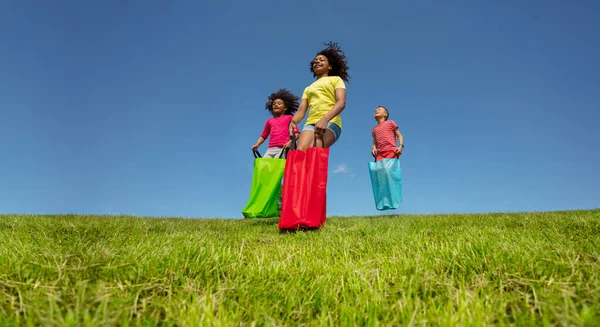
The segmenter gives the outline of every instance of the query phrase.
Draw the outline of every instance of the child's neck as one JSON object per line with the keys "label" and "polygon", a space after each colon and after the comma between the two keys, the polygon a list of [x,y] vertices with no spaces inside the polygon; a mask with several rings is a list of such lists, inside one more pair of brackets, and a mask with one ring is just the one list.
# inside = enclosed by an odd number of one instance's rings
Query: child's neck
{"label": "child's neck", "polygon": [[286,112],[281,112],[283,113],[275,114],[273,116],[274,118],[278,118],[282,117],[285,113]]}
{"label": "child's neck", "polygon": [[328,73],[324,73],[320,75],[317,75],[317,79],[319,79],[323,77],[328,77]]}
{"label": "child's neck", "polygon": [[386,118],[384,117],[377,117],[376,119],[378,123],[379,124],[380,124],[386,121]]}

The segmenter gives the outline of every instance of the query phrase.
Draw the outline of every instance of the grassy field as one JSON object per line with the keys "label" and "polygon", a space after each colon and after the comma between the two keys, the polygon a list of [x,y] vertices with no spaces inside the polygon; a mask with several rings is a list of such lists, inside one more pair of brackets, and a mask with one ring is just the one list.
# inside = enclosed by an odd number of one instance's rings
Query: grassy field
{"label": "grassy field", "polygon": [[237,326],[406,325],[484,326],[495,325],[553,325],[598,326],[600,322],[600,210],[542,213],[462,215],[443,215],[328,218],[327,225],[320,231],[283,234],[276,229],[277,219],[221,220],[167,219],[105,216],[0,216],[0,325],[87,326],[120,325]]}

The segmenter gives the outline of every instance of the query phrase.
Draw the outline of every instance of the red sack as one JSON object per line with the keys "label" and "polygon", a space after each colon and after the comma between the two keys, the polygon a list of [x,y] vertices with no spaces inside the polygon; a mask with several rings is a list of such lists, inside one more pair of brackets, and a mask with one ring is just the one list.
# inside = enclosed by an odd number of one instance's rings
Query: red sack
{"label": "red sack", "polygon": [[328,173],[328,168],[329,148],[316,148],[316,135],[313,146],[309,148],[305,152],[295,149],[295,141],[292,137],[292,148],[288,153],[284,170],[283,185],[283,193],[282,210],[278,228],[282,230],[317,229],[321,227],[325,224],[326,216],[326,192]]}

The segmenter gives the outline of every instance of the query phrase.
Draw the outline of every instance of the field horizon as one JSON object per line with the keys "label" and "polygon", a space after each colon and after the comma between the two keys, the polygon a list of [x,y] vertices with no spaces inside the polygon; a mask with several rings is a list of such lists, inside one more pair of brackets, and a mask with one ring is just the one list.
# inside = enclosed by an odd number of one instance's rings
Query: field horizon
{"label": "field horizon", "polygon": [[600,209],[496,213],[410,214],[371,216],[330,216],[322,230],[312,232],[280,233],[277,228],[278,218],[239,219],[233,218],[198,218],[66,214],[0,215],[0,325],[93,326],[181,326],[186,325],[299,326],[348,325],[384,326],[413,325],[560,325],[593,326],[600,320]]}
{"label": "field horizon", "polygon": [[[355,218],[404,217],[416,216],[421,217],[438,216],[454,216],[491,215],[507,215],[539,214],[543,214],[585,212],[596,212],[600,213],[600,207],[592,208],[559,209],[555,210],[534,210],[500,211],[478,212],[441,212],[437,213],[433,212],[429,213],[390,213],[394,211],[381,211],[381,214],[361,215],[327,215],[327,219],[350,218]],[[219,217],[197,216],[141,215],[136,214],[118,213],[102,214],[90,213],[0,213],[0,217],[95,217],[118,218],[166,219],[189,219],[212,220],[244,220],[267,219],[279,219],[278,217],[260,218],[246,218],[242,216],[236,217]]]}

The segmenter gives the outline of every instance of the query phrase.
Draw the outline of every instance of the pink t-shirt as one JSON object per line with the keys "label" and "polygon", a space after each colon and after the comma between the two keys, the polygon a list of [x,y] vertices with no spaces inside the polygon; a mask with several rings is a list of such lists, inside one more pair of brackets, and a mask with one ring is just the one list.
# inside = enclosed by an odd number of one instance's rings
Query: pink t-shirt
{"label": "pink t-shirt", "polygon": [[396,140],[395,131],[398,127],[393,120],[387,120],[375,126],[372,130],[372,134],[375,139],[377,146],[378,152],[388,151],[392,151],[396,149]]}
{"label": "pink t-shirt", "polygon": [[[270,140],[268,146],[269,148],[274,147],[281,147],[290,140],[289,133],[289,124],[293,116],[291,115],[283,115],[276,118],[269,118],[266,122],[261,136],[265,139],[270,136]],[[296,125],[294,133],[299,133],[297,126]]]}

